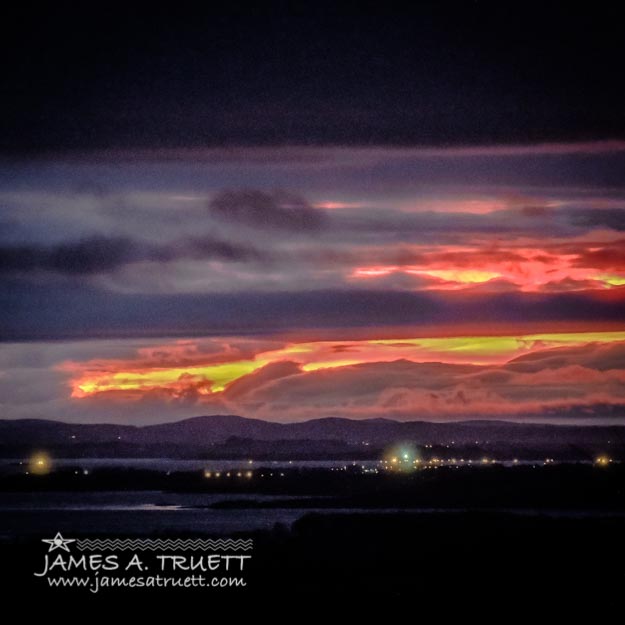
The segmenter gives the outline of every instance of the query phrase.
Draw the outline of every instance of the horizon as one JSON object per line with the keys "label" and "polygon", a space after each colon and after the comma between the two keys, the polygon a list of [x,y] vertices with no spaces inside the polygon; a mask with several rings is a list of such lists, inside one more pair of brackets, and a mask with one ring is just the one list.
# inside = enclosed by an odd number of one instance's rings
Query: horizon
{"label": "horizon", "polygon": [[61,419],[15,418],[17,419],[0,418],[0,422],[41,422],[72,426],[128,426],[136,428],[143,428],[162,425],[174,425],[201,419],[209,420],[214,417],[231,418],[283,426],[307,424],[326,421],[346,421],[352,423],[388,423],[404,425],[417,424],[446,425],[481,424],[486,426],[492,424],[504,425],[537,426],[541,427],[546,426],[580,428],[602,428],[625,427],[624,423],[614,420],[596,420],[589,424],[579,420],[575,421],[570,419],[561,421],[553,420],[536,421],[527,420],[503,419],[494,417],[489,419],[479,418],[468,418],[452,420],[438,420],[414,419],[402,421],[386,417],[371,417],[359,418],[326,416],[306,419],[299,421],[274,421],[253,417],[231,414],[206,414],[182,417],[175,420],[152,421],[143,423],[128,423],[121,421],[92,422],[78,421],[65,421]]}

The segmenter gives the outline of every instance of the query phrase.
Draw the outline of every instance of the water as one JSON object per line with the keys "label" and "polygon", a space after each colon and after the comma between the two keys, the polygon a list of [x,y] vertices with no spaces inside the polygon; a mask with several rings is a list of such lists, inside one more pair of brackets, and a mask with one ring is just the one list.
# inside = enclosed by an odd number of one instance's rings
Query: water
{"label": "water", "polygon": [[[175,493],[156,491],[126,491],[98,492],[0,492],[0,540],[9,540],[17,536],[46,535],[59,531],[68,535],[95,535],[118,534],[122,535],[201,534],[228,535],[234,533],[273,529],[277,523],[289,527],[307,513],[359,513],[367,510],[314,508],[286,508],[214,509],[209,506],[218,502],[249,499],[259,500],[284,499],[295,501],[297,497],[234,493]],[[258,468],[262,466],[276,468],[338,468],[355,466],[369,469],[381,466],[378,461],[337,460],[331,461],[247,461],[152,459],[89,458],[85,459],[54,459],[54,468],[71,467],[87,470],[105,467],[150,469],[164,472],[212,470],[221,471]],[[554,510],[513,510],[518,514],[549,514],[557,516],[580,516],[594,513]],[[25,472],[28,466],[15,460],[0,460],[0,473]],[[466,511],[455,509],[438,510],[420,509],[408,511],[423,513],[442,512],[457,514]],[[394,509],[375,509],[376,513],[398,514],[402,511]],[[527,461],[518,464],[541,464]]]}
{"label": "water", "polygon": [[272,529],[278,523],[290,525],[309,510],[296,510],[280,509],[236,510],[209,509],[197,506],[208,506],[219,501],[247,499],[266,500],[275,497],[259,495],[223,495],[188,493],[165,493],[158,491],[117,491],[113,492],[36,492],[0,493],[0,538],[7,539],[16,536],[47,534],[54,532],[96,535],[100,534],[153,535],[165,533],[196,533],[229,534],[236,532]]}
{"label": "water", "polygon": [[[234,533],[273,529],[277,523],[288,527],[308,513],[354,514],[372,512],[370,509],[318,508],[215,509],[207,507],[218,502],[249,499],[268,501],[275,499],[296,501],[299,497],[239,494],[173,493],[157,491],[116,491],[112,492],[32,492],[0,493],[0,542],[19,537],[55,535],[58,531],[67,536],[74,535],[100,536],[114,534],[127,536],[140,535],[144,536],[198,534],[229,535]],[[597,511],[512,509],[497,511],[525,515],[542,515],[563,518],[580,518],[592,516],[624,516],[623,514]],[[426,508],[405,510],[389,508],[374,510],[376,514],[429,513],[461,514],[468,511],[462,508]]]}

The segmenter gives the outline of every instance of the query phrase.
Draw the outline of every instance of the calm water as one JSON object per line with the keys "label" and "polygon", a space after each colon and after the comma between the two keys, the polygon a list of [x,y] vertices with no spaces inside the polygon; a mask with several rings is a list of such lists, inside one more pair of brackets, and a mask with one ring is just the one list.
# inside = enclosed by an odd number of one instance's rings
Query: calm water
{"label": "calm water", "polygon": [[[271,529],[278,523],[287,526],[308,513],[364,513],[365,509],[318,509],[302,508],[252,509],[213,509],[205,507],[220,501],[249,499],[270,500],[277,497],[263,495],[186,493],[166,493],[159,491],[116,491],[112,492],[36,492],[0,493],[0,541],[10,540],[18,536],[48,535],[59,531],[66,535],[143,535],[205,533],[219,535]],[[605,516],[605,513],[588,511],[534,510],[519,509],[507,511],[525,515],[545,515],[563,517]],[[464,509],[438,509],[427,508],[418,510],[376,509],[376,513],[400,514],[404,512],[429,514],[434,513],[463,514]],[[624,516],[619,513],[608,513],[608,516]],[[296,501],[297,497],[280,497]]]}
{"label": "calm water", "polygon": [[[271,529],[278,524],[288,526],[309,512],[351,513],[366,512],[357,510],[293,508],[259,509],[212,509],[207,507],[219,501],[251,499],[270,500],[277,497],[255,494],[166,493],[159,491],[117,491],[113,492],[0,492],[0,541],[22,536],[56,533],[98,535],[114,534],[129,535],[148,535],[186,533],[205,533],[225,535],[240,532]],[[54,459],[54,467],[74,467],[84,470],[106,467],[151,469],[161,471],[176,471],[253,469],[261,466],[279,468],[335,468],[357,466],[369,469],[380,465],[377,461],[295,461],[261,462],[158,459],[132,459]],[[24,472],[28,468],[17,460],[0,460],[0,473]],[[583,516],[595,513],[554,511],[542,511],[539,513],[559,516]],[[443,510],[421,509],[413,512],[429,513],[434,512],[462,513],[464,510]],[[396,514],[401,511],[377,509],[376,513]],[[521,514],[538,514],[532,510],[514,510]],[[279,495],[280,499],[298,499]]]}
{"label": "calm water", "polygon": [[[208,506],[216,502],[231,499],[245,499],[246,495],[222,495],[187,493],[165,493],[158,491],[128,491],[124,492],[56,492],[0,493],[0,539],[59,531],[94,535],[116,533],[132,535],[152,535],[161,533],[192,532],[223,534],[261,529],[272,529],[277,522],[289,525],[308,510],[269,509],[265,510],[213,510],[193,506]],[[268,496],[255,495],[246,497],[257,499],[272,499]]]}

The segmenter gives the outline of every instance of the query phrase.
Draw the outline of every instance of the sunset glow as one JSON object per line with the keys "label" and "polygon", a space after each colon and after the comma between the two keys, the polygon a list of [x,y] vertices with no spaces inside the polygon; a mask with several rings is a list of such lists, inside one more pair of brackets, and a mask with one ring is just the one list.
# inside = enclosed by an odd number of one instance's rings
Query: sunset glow
{"label": "sunset glow", "polygon": [[[570,253],[566,246],[560,249],[500,246],[489,251],[480,247],[447,247],[433,252],[426,248],[414,247],[404,253],[422,258],[422,264],[360,266],[352,270],[351,279],[378,279],[397,274],[435,279],[432,283],[423,285],[416,284],[415,288],[431,290],[468,288],[495,280],[500,283],[499,289],[513,289],[525,292],[574,291],[588,289],[608,289],[625,285],[625,262],[613,250],[613,244],[594,247],[595,240],[586,246],[581,243],[578,253]],[[603,272],[607,260],[614,273]]]}
{"label": "sunset glow", "polygon": [[[5,407],[9,418],[53,418],[150,421],[201,414],[232,414],[284,422],[325,417],[414,419],[483,418],[556,419],[623,418],[619,406],[625,406],[625,215],[620,176],[609,181],[595,173],[621,171],[621,143],[470,146],[466,148],[277,148],[171,154],[169,159],[138,160],[142,167],[112,173],[104,162],[85,162],[84,170],[48,171],[36,187],[24,191],[7,182],[0,192],[8,225],[2,250],[4,336],[22,346],[7,349],[0,379],[14,399]],[[115,195],[82,190],[85,177],[96,180],[110,176]]]}
{"label": "sunset glow", "polygon": [[467,284],[481,283],[486,282],[495,278],[501,277],[500,273],[489,271],[457,269],[439,270],[416,270],[408,271],[407,273],[421,274],[436,277],[448,282],[455,282]]}
{"label": "sunset glow", "polygon": [[82,379],[73,385],[72,396],[78,398],[108,391],[145,391],[157,388],[179,389],[182,393],[187,387],[192,386],[202,394],[216,393],[222,391],[228,383],[250,373],[266,364],[263,359],[253,361],[241,361],[216,365],[202,365],[185,368],[158,368],[143,370],[130,368],[123,368],[119,371],[110,371],[105,374]]}
{"label": "sunset glow", "polygon": [[[278,349],[257,352],[251,359],[227,361],[219,363],[202,363],[202,351],[194,340],[176,341],[169,344],[161,344],[150,350],[142,350],[131,360],[105,360],[63,363],[60,369],[71,374],[71,396],[78,400],[89,397],[139,399],[156,391],[180,398],[192,391],[199,398],[224,394],[232,383],[243,380],[266,366],[293,362],[294,372],[301,375],[326,369],[347,368],[356,365],[405,361],[417,363],[433,363],[486,366],[504,364],[520,356],[565,347],[580,347],[592,344],[617,344],[625,341],[625,332],[579,332],[506,336],[485,336],[385,339],[349,341],[323,341],[287,344]],[[231,350],[230,343],[236,343],[236,339],[214,339],[214,345],[223,347],[223,359]],[[167,366],[168,359],[172,364],[179,360],[183,351],[191,362],[187,367]]]}

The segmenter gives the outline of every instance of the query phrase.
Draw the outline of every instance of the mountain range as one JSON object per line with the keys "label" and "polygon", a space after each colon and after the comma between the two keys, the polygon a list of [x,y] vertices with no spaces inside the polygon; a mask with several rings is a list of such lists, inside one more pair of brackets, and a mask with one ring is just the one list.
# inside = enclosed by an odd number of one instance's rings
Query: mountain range
{"label": "mountain range", "polygon": [[341,418],[324,418],[295,423],[278,423],[229,415],[212,415],[191,418],[180,421],[155,425],[76,424],[49,420],[0,420],[0,454],[7,458],[37,449],[50,449],[68,457],[92,455],[151,456],[236,455],[252,451],[259,455],[279,455],[281,451],[297,456],[343,456],[351,454],[360,457],[394,444],[407,443],[418,446],[432,445],[438,447],[513,450],[587,450],[589,454],[593,451],[625,448],[625,426],[560,425],[483,420],[438,423],[423,421],[400,422],[386,419],[352,420]]}

